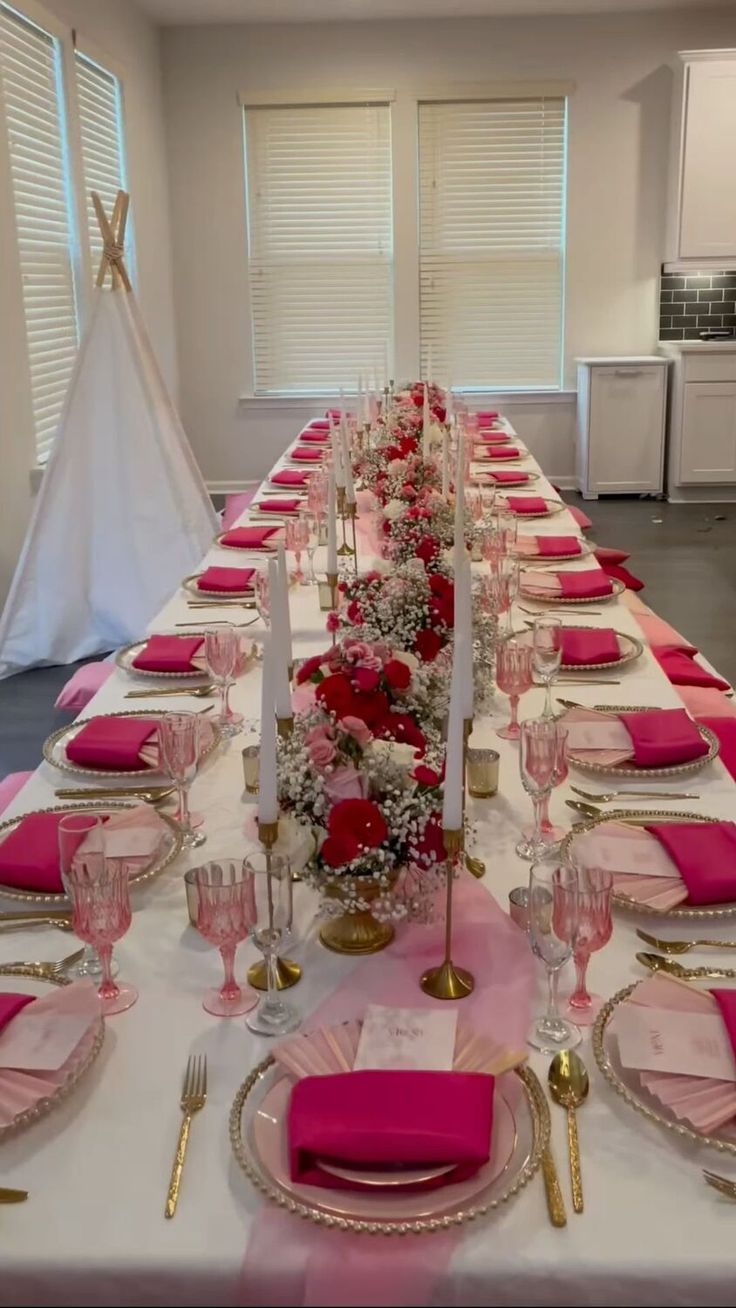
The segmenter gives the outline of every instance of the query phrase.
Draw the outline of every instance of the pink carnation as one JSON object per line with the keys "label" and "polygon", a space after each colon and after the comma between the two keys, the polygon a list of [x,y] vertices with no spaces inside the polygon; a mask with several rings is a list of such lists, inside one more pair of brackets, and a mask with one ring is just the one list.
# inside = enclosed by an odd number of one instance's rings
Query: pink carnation
{"label": "pink carnation", "polygon": [[327,726],[317,726],[308,731],[305,741],[312,764],[321,770],[325,768],[332,762],[336,755],[336,749],[332,729]]}
{"label": "pink carnation", "polygon": [[349,735],[353,737],[361,748],[365,748],[372,738],[372,733],[365,723],[360,719],[351,715],[347,715],[341,719],[339,724]]}

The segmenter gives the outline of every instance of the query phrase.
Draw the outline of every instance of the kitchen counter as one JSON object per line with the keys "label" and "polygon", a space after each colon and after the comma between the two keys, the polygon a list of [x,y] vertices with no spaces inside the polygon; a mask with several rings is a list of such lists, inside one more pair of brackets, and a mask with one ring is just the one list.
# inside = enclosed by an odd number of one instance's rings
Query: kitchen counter
{"label": "kitchen counter", "polygon": [[659,342],[658,347],[662,353],[667,355],[692,352],[699,353],[714,353],[736,351],[736,337],[721,341],[708,341],[692,340]]}

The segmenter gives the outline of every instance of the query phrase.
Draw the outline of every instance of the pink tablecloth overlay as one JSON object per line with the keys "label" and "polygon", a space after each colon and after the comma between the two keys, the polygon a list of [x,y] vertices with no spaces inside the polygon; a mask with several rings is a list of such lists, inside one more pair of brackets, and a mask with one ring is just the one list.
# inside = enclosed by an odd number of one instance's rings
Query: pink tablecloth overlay
{"label": "pink tablecloth overlay", "polygon": [[[323,1231],[264,1203],[253,1224],[235,1302],[240,1305],[304,1305],[310,1308],[387,1305],[398,1308],[427,1304],[463,1233],[462,1229],[442,1234],[379,1240],[347,1233]],[[535,968],[526,940],[485,888],[464,874],[456,884],[453,958],[475,975],[475,990],[462,1004],[462,1018],[476,1018],[479,1026],[496,1040],[513,1047],[524,1044]],[[440,1006],[419,989],[418,978],[427,967],[442,960],[443,925],[428,928],[412,925],[400,931],[394,944],[378,960],[370,957],[357,965],[340,987],[305,1022],[307,1030],[361,1016],[369,1003],[422,1007]]]}

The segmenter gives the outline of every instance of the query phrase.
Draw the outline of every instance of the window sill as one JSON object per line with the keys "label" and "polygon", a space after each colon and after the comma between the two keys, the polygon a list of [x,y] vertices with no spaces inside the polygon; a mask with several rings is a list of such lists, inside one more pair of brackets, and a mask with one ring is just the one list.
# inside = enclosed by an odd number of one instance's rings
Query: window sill
{"label": "window sill", "polygon": [[[537,390],[495,391],[490,389],[459,392],[464,400],[472,404],[490,400],[501,405],[571,404],[577,400],[577,390]],[[325,395],[284,396],[272,395],[240,395],[238,402],[239,410],[273,412],[279,409],[290,411],[320,408],[339,400],[339,395]],[[355,395],[346,395],[349,402],[355,402]]]}

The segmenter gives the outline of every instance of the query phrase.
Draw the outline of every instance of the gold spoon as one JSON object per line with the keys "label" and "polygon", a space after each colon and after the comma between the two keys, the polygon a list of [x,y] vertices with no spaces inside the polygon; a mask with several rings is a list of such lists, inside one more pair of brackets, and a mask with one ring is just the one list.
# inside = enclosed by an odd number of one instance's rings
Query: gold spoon
{"label": "gold spoon", "polygon": [[156,805],[163,802],[175,792],[176,788],[173,784],[149,787],[132,787],[87,789],[79,788],[60,788],[55,791],[56,797],[64,799],[85,800],[95,801],[107,799],[139,801]]}
{"label": "gold spoon", "polygon": [[589,819],[595,819],[602,816],[602,810],[591,804],[575,800],[565,800],[566,805],[576,812]]}
{"label": "gold spoon", "polygon": [[656,937],[638,928],[636,933],[639,938],[656,949],[668,954],[684,954],[694,949],[707,948],[715,948],[721,950],[731,950],[736,949],[736,941],[726,941],[715,939],[697,938],[690,940],[667,940]]}
{"label": "gold spoon", "polygon": [[583,1211],[583,1195],[576,1113],[576,1109],[581,1106],[587,1097],[589,1089],[589,1080],[586,1068],[579,1056],[573,1050],[563,1050],[555,1056],[549,1068],[548,1081],[551,1095],[554,1101],[567,1110],[568,1141],[574,1212],[579,1213]]}
{"label": "gold spoon", "polygon": [[665,958],[655,953],[647,952],[637,952],[636,959],[651,971],[655,972],[662,971],[682,980],[688,980],[705,978],[718,979],[731,979],[736,978],[736,969],[699,967],[693,968],[687,968],[672,958]]}

